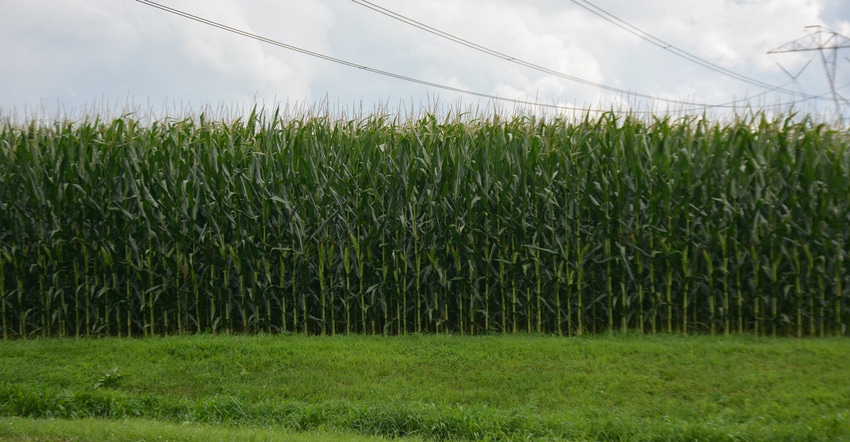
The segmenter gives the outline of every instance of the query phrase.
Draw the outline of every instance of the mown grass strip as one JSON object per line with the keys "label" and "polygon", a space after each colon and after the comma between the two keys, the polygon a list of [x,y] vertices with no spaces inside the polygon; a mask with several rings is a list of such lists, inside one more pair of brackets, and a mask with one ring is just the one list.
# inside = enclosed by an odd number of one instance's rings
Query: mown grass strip
{"label": "mown grass strip", "polygon": [[327,429],[385,436],[412,436],[436,439],[457,438],[473,440],[489,439],[650,440],[833,440],[850,437],[848,369],[850,354],[846,340],[757,339],[752,337],[666,336],[653,337],[625,335],[576,339],[516,335],[477,337],[412,335],[400,337],[198,336],[137,340],[126,339],[9,341],[0,344],[0,415],[67,418],[144,418],[181,423],[185,421],[221,425],[274,426],[296,431]]}
{"label": "mown grass strip", "polygon": [[370,442],[385,440],[385,438],[364,436],[351,433],[337,433],[326,431],[318,431],[299,433],[284,429],[206,425],[191,423],[175,423],[133,418],[109,420],[88,418],[70,420],[54,419],[0,418],[0,440],[11,442],[74,442],[78,441],[97,442],[177,441],[186,442],[272,442],[276,441],[313,442],[333,441]]}

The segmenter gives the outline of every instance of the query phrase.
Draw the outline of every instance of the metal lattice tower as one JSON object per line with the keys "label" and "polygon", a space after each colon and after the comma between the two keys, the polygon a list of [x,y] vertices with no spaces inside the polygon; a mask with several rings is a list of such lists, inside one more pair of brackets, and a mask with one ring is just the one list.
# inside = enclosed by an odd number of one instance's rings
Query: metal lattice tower
{"label": "metal lattice tower", "polygon": [[838,50],[844,48],[850,48],[850,38],[819,25],[805,26],[805,29],[809,35],[785,44],[767,52],[771,54],[793,52],[814,51],[818,51],[823,64],[836,108],[836,112],[841,115],[841,107],[839,101],[839,97],[846,102],[847,100],[839,94],[836,88],[836,67],[838,56]]}

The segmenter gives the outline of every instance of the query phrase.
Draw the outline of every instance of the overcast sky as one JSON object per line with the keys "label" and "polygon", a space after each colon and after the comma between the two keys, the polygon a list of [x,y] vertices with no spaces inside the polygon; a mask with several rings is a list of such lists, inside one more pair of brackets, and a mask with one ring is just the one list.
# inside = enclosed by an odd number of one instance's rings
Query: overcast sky
{"label": "overcast sky", "polygon": [[[416,107],[435,102],[492,108],[486,99],[404,81],[318,59],[178,17],[133,0],[0,0],[0,114],[71,112],[87,107],[143,106],[158,110],[183,108],[294,105],[329,101],[331,108],[373,108],[377,105]],[[625,101],[643,108],[680,108],[690,106],[650,100],[589,86],[475,51],[403,23],[348,0],[159,0],[162,4],[280,42],[372,68],[441,85],[511,99],[580,107],[619,106]],[[569,76],[644,95],[704,104],[723,104],[749,97],[755,106],[800,99],[800,95],[765,93],[765,89],[701,67],[616,26],[569,0],[371,0],[374,4],[473,43]],[[850,0],[590,0],[596,6],[677,48],[721,67],[756,80],[813,95],[829,93],[824,70],[817,52],[766,54],[770,50],[807,36],[804,25],[821,25],[850,36]],[[850,99],[850,48],[838,51],[837,74],[838,90]],[[821,113],[835,111],[832,100],[804,101],[796,109]],[[795,75],[813,58],[794,84],[782,68]]]}

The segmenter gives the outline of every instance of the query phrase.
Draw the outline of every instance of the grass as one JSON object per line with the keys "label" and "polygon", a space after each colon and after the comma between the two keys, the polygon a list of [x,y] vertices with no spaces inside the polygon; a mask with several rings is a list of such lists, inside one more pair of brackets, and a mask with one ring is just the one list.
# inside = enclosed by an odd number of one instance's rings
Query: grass
{"label": "grass", "polygon": [[[70,418],[151,419],[157,425],[191,423],[193,428],[227,432],[234,428],[284,428],[290,431],[341,431],[388,437],[403,436],[450,439],[689,440],[837,440],[850,437],[850,342],[833,338],[815,340],[663,335],[641,336],[627,335],[571,339],[527,335],[466,337],[437,335],[323,337],[204,335],[141,339],[40,339],[0,342],[0,415],[65,419]],[[0,435],[9,433],[10,420],[4,420]]]}
{"label": "grass", "polygon": [[384,440],[383,438],[362,436],[349,433],[318,431],[302,434],[282,429],[254,428],[241,428],[184,423],[180,424],[138,419],[105,420],[89,418],[76,420],[13,418],[0,418],[0,441],[29,442],[39,441],[44,442],[109,441],[115,442],[160,441],[210,442],[227,441],[250,442],[258,441],[266,442],[281,441],[302,442],[325,441],[366,442]]}

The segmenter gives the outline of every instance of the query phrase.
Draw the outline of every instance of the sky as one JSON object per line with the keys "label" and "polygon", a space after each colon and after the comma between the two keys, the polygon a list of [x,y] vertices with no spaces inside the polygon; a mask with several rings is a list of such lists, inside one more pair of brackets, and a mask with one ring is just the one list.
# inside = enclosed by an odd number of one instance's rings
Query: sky
{"label": "sky", "polygon": [[[733,112],[794,102],[796,112],[831,115],[836,111],[819,52],[766,53],[793,41],[810,44],[805,26],[820,25],[850,37],[850,2],[843,0],[457,0],[369,0],[371,4],[513,59],[495,57],[427,32],[366,7],[361,0],[158,0],[161,4],[259,36],[354,64],[431,84],[424,85],[321,59],[192,21],[133,0],[0,0],[0,115],[73,115],[79,112],[140,110],[169,115],[206,109],[232,113],[251,108],[326,109],[336,113],[415,112],[443,106],[454,109],[533,109],[563,111],[557,108],[624,109],[655,112]],[[850,99],[850,47],[837,51],[837,91]],[[683,53],[757,82],[744,82],[685,59]],[[629,32],[588,11],[595,6],[635,27]],[[764,84],[784,87],[783,94],[764,88]],[[847,115],[850,103],[839,100],[841,112]],[[634,34],[645,32],[657,39],[653,42]],[[550,70],[543,73],[522,63]],[[465,90],[486,96],[458,93]],[[581,82],[605,85],[604,89]]]}

